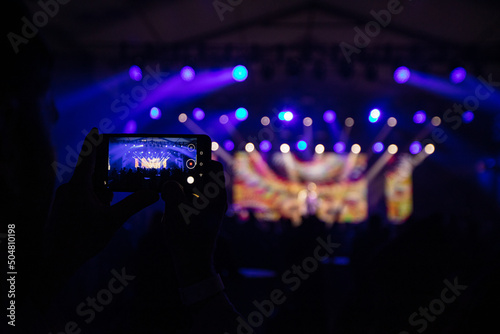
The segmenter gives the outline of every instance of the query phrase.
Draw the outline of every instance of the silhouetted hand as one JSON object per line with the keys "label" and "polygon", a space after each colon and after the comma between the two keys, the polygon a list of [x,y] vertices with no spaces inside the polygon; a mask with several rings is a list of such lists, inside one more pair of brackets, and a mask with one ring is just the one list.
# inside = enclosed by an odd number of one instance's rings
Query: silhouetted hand
{"label": "silhouetted hand", "polygon": [[205,173],[205,177],[191,190],[185,189],[178,183],[173,181],[165,183],[162,190],[162,198],[165,202],[165,211],[162,221],[165,227],[168,248],[173,256],[173,261],[180,286],[188,286],[215,274],[213,260],[213,255],[216,241],[223,217],[227,209],[227,195],[222,164],[212,160]]}

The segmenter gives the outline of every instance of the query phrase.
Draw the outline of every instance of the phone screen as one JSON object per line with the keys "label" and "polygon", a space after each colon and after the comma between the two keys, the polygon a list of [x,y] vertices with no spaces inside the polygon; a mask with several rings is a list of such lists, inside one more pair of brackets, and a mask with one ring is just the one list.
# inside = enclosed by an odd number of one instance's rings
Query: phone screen
{"label": "phone screen", "polygon": [[175,180],[190,183],[194,182],[194,177],[200,170],[199,153],[203,154],[199,149],[199,140],[197,136],[186,137],[156,136],[152,137],[144,136],[110,136],[108,140],[107,185],[110,189],[119,190],[133,190],[145,188],[159,189],[163,183],[169,180]]}

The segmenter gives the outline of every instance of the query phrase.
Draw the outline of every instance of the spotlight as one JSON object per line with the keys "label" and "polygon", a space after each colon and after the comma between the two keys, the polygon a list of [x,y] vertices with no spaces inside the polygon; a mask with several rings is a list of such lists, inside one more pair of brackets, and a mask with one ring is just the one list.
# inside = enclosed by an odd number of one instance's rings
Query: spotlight
{"label": "spotlight", "polygon": [[409,149],[410,153],[415,154],[413,155],[420,153],[422,149],[421,143],[417,141],[413,141],[415,142],[411,143]]}
{"label": "spotlight", "polygon": [[462,67],[456,67],[450,74],[450,80],[451,82],[456,84],[460,83],[464,81],[466,77],[466,70]]}
{"label": "spotlight", "polygon": [[283,120],[287,121],[291,121],[292,120],[294,116],[292,112],[290,111],[285,111],[283,115]]}
{"label": "spotlight", "polygon": [[373,144],[372,148],[373,152],[378,153],[382,152],[384,150],[384,146],[382,142],[377,142]]}
{"label": "spotlight", "polygon": [[466,123],[471,123],[474,118],[474,113],[471,111],[467,111],[462,114],[462,118],[465,124]]}
{"label": "spotlight", "polygon": [[187,121],[187,115],[185,113],[181,113],[178,117],[179,122],[183,123]]}
{"label": "spotlight", "polygon": [[288,153],[290,150],[290,146],[287,144],[285,143],[280,146],[280,151],[283,153]]}
{"label": "spotlight", "polygon": [[233,68],[232,73],[233,79],[239,82],[245,81],[248,76],[248,71],[246,67],[242,65],[238,65]]}
{"label": "spotlight", "polygon": [[260,144],[259,146],[261,151],[264,152],[269,152],[271,150],[272,146],[271,142],[267,140],[263,140]]}
{"label": "spotlight", "polygon": [[354,124],[354,119],[350,117],[349,117],[347,118],[346,118],[345,122],[345,126],[350,127],[352,127]]}
{"label": "spotlight", "polygon": [[421,111],[418,111],[414,114],[413,119],[414,123],[419,124],[421,124],[425,122],[426,118],[426,113],[424,111],[420,110]]}
{"label": "spotlight", "polygon": [[435,150],[435,146],[432,144],[427,144],[424,149],[425,153],[429,154],[427,155],[433,154]]}
{"label": "spotlight", "polygon": [[269,117],[265,116],[261,118],[261,124],[264,126],[266,126],[270,124],[270,120]]}
{"label": "spotlight", "polygon": [[351,147],[351,152],[354,154],[359,154],[361,151],[361,146],[358,144],[353,144]]}
{"label": "spotlight", "polygon": [[390,117],[387,121],[387,125],[390,127],[395,127],[397,124],[397,119],[393,117]]}
{"label": "spotlight", "polygon": [[247,143],[245,146],[245,150],[249,153],[253,152],[255,148],[254,144],[252,143]]}
{"label": "spotlight", "polygon": [[394,73],[394,79],[397,83],[401,84],[407,82],[409,79],[411,75],[411,73],[409,69],[407,67],[401,66],[396,69]]}
{"label": "spotlight", "polygon": [[323,117],[324,121],[328,123],[332,123],[334,122],[336,118],[336,114],[335,112],[331,110],[328,110],[324,112]]}
{"label": "spotlight", "polygon": [[227,115],[221,115],[219,118],[219,122],[222,124],[224,124],[228,123],[229,119]]}
{"label": "spotlight", "polygon": [[140,81],[142,78],[142,71],[139,66],[135,65],[134,65],[130,67],[129,72],[129,76],[132,80],[136,81]]}
{"label": "spotlight", "polygon": [[303,122],[304,126],[308,126],[307,127],[311,126],[313,122],[312,118],[308,117],[306,117],[303,120]]}
{"label": "spotlight", "polygon": [[240,107],[242,108],[238,108],[235,112],[235,116],[237,120],[241,121],[246,120],[248,116],[248,112],[247,109]]}
{"label": "spotlight", "polygon": [[211,150],[213,151],[217,151],[219,148],[219,144],[215,141],[213,141],[211,145]]}
{"label": "spotlight", "polygon": [[323,154],[325,150],[325,149],[324,145],[320,144],[318,144],[317,146],[316,144],[315,151],[318,154]]}
{"label": "spotlight", "polygon": [[307,148],[307,143],[304,141],[302,140],[296,143],[298,144],[296,145],[298,150],[303,151]]}
{"label": "spotlight", "polygon": [[337,153],[343,153],[345,150],[346,146],[344,142],[336,142],[338,143],[334,144],[334,151]]}
{"label": "spotlight", "polygon": [[180,75],[183,80],[188,82],[193,80],[195,76],[195,71],[192,67],[188,66],[186,66],[182,68],[180,72]]}
{"label": "spotlight", "polygon": [[235,145],[234,144],[231,140],[228,140],[224,141],[224,146],[225,150],[230,151],[232,151],[233,150]]}
{"label": "spotlight", "polygon": [[370,118],[368,118],[371,123],[374,123],[378,121],[381,114],[380,110],[378,109],[372,109],[370,112],[369,117]]}
{"label": "spotlight", "polygon": [[397,145],[393,144],[389,145],[387,149],[388,153],[392,154],[396,154],[398,150],[398,149]]}
{"label": "spotlight", "polygon": [[285,112],[283,111],[281,111],[280,113],[279,111],[278,118],[283,121],[285,120],[284,117]]}
{"label": "spotlight", "polygon": [[161,116],[161,112],[159,108],[155,107],[153,107],[152,109],[151,107],[150,113],[150,117],[153,119],[159,119]]}
{"label": "spotlight", "polygon": [[204,111],[203,110],[199,108],[195,108],[193,111],[193,116],[196,120],[200,121],[204,119],[205,115]]}

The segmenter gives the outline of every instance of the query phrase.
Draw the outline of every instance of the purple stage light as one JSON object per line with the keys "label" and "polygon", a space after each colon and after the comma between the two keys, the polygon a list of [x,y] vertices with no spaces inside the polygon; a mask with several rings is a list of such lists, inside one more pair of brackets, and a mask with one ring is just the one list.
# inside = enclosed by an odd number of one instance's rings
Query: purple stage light
{"label": "purple stage light", "polygon": [[137,128],[137,123],[133,120],[129,120],[126,124],[123,131],[125,133],[131,134],[136,132]]}
{"label": "purple stage light", "polygon": [[142,72],[139,66],[135,65],[134,65],[130,67],[129,71],[129,75],[132,80],[139,81],[142,79]]}
{"label": "purple stage light", "polygon": [[204,111],[203,110],[199,108],[195,108],[193,111],[193,115],[194,119],[200,121],[204,119],[205,115]]}
{"label": "purple stage light", "polygon": [[271,150],[272,146],[271,142],[267,140],[263,140],[260,144],[259,146],[261,151],[264,152],[269,152]]}
{"label": "purple stage light", "polygon": [[186,66],[182,68],[180,73],[181,77],[184,81],[191,81],[194,79],[195,75],[195,71],[192,67],[188,66]]}
{"label": "purple stage light", "polygon": [[161,116],[161,110],[158,108],[157,107],[153,107],[152,109],[151,107],[150,113],[150,117],[153,119],[159,119]]}
{"label": "purple stage light", "polygon": [[411,144],[409,148],[410,153],[415,154],[417,154],[421,152],[422,148],[422,146],[420,142],[416,141],[412,143]]}
{"label": "purple stage light", "polygon": [[466,77],[466,71],[465,69],[461,67],[456,67],[450,74],[450,81],[456,84],[460,83],[464,81]]}
{"label": "purple stage light", "polygon": [[223,145],[224,145],[225,150],[230,151],[232,151],[234,149],[235,143],[230,140],[226,140]]}
{"label": "purple stage light", "polygon": [[345,150],[346,146],[344,142],[337,142],[334,146],[334,151],[337,153],[343,153]]}
{"label": "purple stage light", "polygon": [[374,123],[378,121],[380,116],[381,116],[381,113],[379,109],[372,109],[370,112],[369,117],[369,121],[372,123]]}
{"label": "purple stage light", "polygon": [[415,113],[413,117],[413,121],[417,124],[421,124],[425,122],[426,118],[426,113],[424,111],[420,110]]}
{"label": "purple stage light", "polygon": [[407,82],[409,79],[411,75],[411,73],[409,69],[407,67],[401,66],[396,69],[394,73],[394,79],[396,82],[401,84]]}
{"label": "purple stage light", "polygon": [[474,118],[474,113],[471,111],[467,111],[462,114],[462,118],[465,124],[466,123],[471,123]]}
{"label": "purple stage light", "polygon": [[378,153],[382,152],[384,149],[384,144],[380,142],[376,142],[372,147],[373,152]]}
{"label": "purple stage light", "polygon": [[237,65],[239,66],[234,67],[232,73],[233,79],[240,82],[246,80],[246,79],[248,76],[248,71],[246,67],[242,65]]}
{"label": "purple stage light", "polygon": [[248,116],[248,112],[247,109],[243,108],[238,108],[235,112],[235,116],[237,120],[241,121],[246,120]]}
{"label": "purple stage light", "polygon": [[332,123],[334,122],[336,118],[336,114],[335,112],[331,110],[328,110],[324,112],[323,117],[324,121],[328,123]]}
{"label": "purple stage light", "polygon": [[297,142],[296,146],[298,150],[303,151],[307,148],[307,143],[305,141],[301,140],[302,141]]}

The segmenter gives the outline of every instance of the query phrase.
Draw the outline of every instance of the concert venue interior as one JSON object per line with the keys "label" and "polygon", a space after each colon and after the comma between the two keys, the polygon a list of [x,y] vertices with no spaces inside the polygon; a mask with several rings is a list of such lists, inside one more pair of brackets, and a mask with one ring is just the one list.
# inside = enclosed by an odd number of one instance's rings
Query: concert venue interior
{"label": "concert venue interior", "polygon": [[[230,333],[471,333],[496,315],[498,300],[499,256],[500,146],[500,30],[498,23],[499,4],[494,1],[411,0],[343,1],[281,0],[97,1],[72,0],[47,8],[34,1],[27,2],[30,13],[26,18],[39,17],[38,34],[44,38],[54,59],[51,75],[51,141],[56,155],[55,188],[69,181],[85,135],[95,126],[103,133],[150,134],[208,134],[212,140],[212,159],[224,164],[229,206],[220,232],[215,255],[215,265],[226,287],[226,294],[246,323]],[[169,272],[142,273],[143,267],[158,265],[162,260],[141,246],[148,243],[148,223],[162,216],[164,203],[160,200],[129,219],[100,254],[89,260],[61,293],[69,299],[58,312],[63,319],[75,319],[84,333],[127,333],[132,323],[152,324],[144,333],[170,333],[166,314],[175,315],[178,310],[168,284]],[[143,254],[142,266],[130,267],[137,279],[88,323],[75,310],[78,304],[107,285],[110,269],[122,267],[138,254]],[[333,253],[319,261],[313,257],[319,237],[336,244]],[[278,288],[287,298],[265,310],[258,306]],[[21,36],[24,22],[20,16],[11,30]],[[17,44],[20,55],[31,40]],[[129,194],[115,192],[113,203]],[[51,10],[52,15],[32,15]],[[140,158],[129,165],[140,166]]]}

